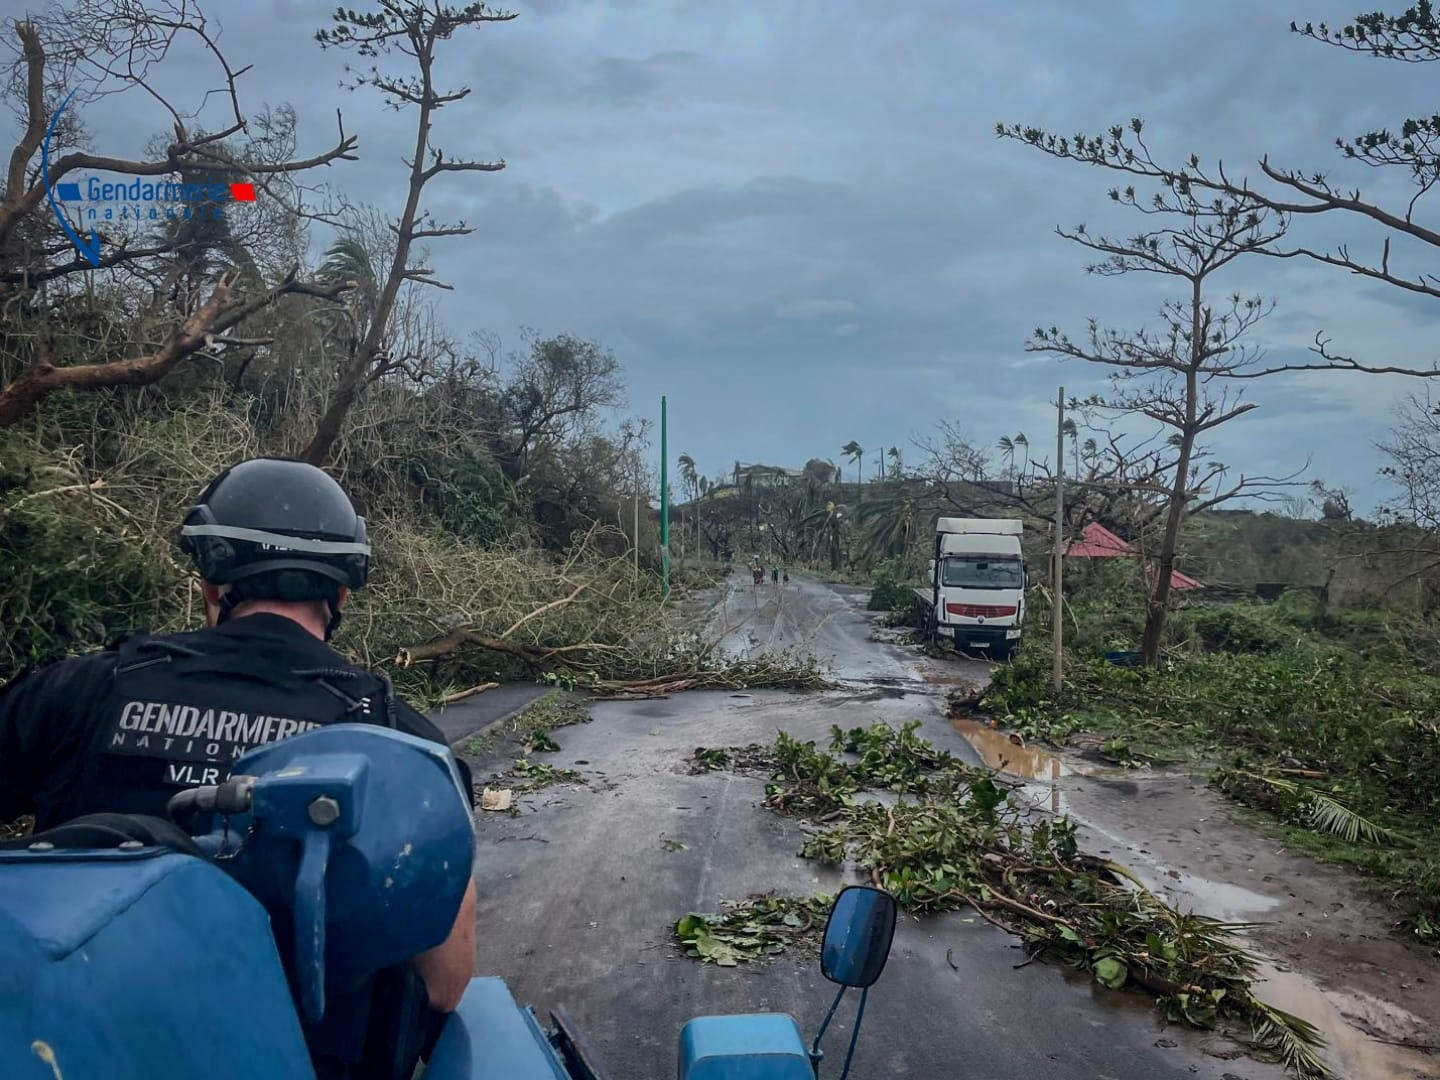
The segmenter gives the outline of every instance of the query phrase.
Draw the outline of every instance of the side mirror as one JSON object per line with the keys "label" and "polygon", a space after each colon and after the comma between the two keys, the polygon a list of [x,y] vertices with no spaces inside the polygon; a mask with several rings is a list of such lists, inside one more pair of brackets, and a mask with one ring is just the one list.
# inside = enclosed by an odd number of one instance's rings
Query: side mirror
{"label": "side mirror", "polygon": [[868,886],[848,886],[839,894],[828,919],[821,952],[821,972],[829,981],[849,987],[866,988],[877,980],[885,967],[892,944],[897,912],[896,901],[888,892]]}

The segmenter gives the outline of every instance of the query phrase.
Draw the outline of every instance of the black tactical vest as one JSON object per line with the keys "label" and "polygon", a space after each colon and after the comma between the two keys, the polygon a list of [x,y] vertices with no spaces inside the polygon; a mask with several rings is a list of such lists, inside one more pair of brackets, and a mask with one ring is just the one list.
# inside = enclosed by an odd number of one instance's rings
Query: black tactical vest
{"label": "black tactical vest", "polygon": [[276,647],[261,649],[217,635],[202,639],[190,634],[180,638],[134,637],[117,650],[110,688],[98,718],[78,794],[82,805],[74,813],[109,811],[165,816],[165,804],[178,790],[223,781],[234,761],[248,750],[323,725],[345,722],[368,722],[397,727],[394,690],[385,676],[349,667],[295,668],[295,657]]}

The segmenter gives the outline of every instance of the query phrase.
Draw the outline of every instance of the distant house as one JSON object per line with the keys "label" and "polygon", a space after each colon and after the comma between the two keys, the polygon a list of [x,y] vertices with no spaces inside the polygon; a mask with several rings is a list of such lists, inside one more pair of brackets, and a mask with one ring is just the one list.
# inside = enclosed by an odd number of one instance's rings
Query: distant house
{"label": "distant house", "polygon": [[804,470],[761,464],[743,465],[737,462],[733,471],[735,487],[742,489],[748,485],[754,490],[785,487],[803,477]]}
{"label": "distant house", "polygon": [[[1140,555],[1130,544],[1097,522],[1092,522],[1083,529],[1081,539],[1071,542],[1066,551],[1067,558],[1135,558]],[[1203,583],[1178,571],[1171,571],[1171,587],[1179,592],[1204,588]]]}

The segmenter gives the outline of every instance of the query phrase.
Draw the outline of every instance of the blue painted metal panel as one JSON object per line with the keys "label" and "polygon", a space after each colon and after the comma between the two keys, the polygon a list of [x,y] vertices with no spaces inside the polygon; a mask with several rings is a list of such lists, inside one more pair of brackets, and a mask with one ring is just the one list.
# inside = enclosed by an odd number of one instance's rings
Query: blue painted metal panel
{"label": "blue painted metal panel", "polygon": [[[250,751],[235,762],[232,773],[263,776],[254,789],[253,811],[229,818],[230,836],[245,837],[253,822],[256,830],[225,868],[269,909],[303,916],[321,912],[326,965],[340,978],[362,975],[398,963],[446,940],[472,873],[475,826],[453,757],[444,746],[372,725],[344,724],[315,729]],[[304,841],[320,833],[308,818],[308,807],[322,795],[335,803],[336,820],[322,832],[332,840],[328,861],[296,892]]]}
{"label": "blue painted metal panel", "polygon": [[480,977],[472,979],[457,1011],[446,1024],[424,1074],[425,1080],[567,1080],[568,1074],[529,1011],[519,1008],[502,978]]}
{"label": "blue painted metal panel", "polygon": [[813,1071],[796,1022],[787,1014],[757,1014],[699,1017],[686,1024],[681,1033],[679,1080],[813,1080]]}
{"label": "blue painted metal panel", "polygon": [[56,1076],[138,1080],[249,1080],[261,1076],[292,1080],[312,1080],[314,1076],[263,908],[221,871],[200,860],[168,852],[139,860],[129,853],[96,851],[86,859],[49,859],[23,852],[0,862],[0,1061],[9,1080],[55,1080]]}

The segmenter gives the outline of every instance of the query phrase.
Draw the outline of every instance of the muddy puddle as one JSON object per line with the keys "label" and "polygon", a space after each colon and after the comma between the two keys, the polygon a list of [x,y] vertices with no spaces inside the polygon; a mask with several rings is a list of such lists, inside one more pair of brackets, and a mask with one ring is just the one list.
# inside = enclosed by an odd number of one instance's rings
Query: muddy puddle
{"label": "muddy puddle", "polygon": [[996,729],[981,721],[966,717],[953,717],[951,721],[952,725],[978,753],[986,766],[1026,780],[1058,780],[1070,771],[1059,757],[1037,747],[1025,745],[1019,737]]}
{"label": "muddy puddle", "polygon": [[1038,746],[1027,744],[1018,736],[995,728],[986,722],[965,716],[951,716],[950,723],[978,754],[986,767],[1000,771],[1028,782],[1021,789],[1022,797],[1037,808],[1047,806],[1053,814],[1067,811],[1060,779],[1069,776],[1081,776],[1098,779],[1131,780],[1143,779],[1148,771],[1085,764],[1069,761]]}
{"label": "muddy puddle", "polygon": [[1381,1042],[1354,1027],[1347,1019],[1347,1014],[1372,1023],[1406,1017],[1397,1007],[1362,994],[1328,992],[1294,971],[1282,971],[1269,962],[1260,965],[1254,988],[1256,996],[1270,1005],[1304,1018],[1320,1029],[1328,1042],[1321,1054],[1338,1077],[1348,1080],[1433,1080],[1440,1075],[1440,1061],[1419,1051]]}
{"label": "muddy puddle", "polygon": [[[1383,1030],[1420,1030],[1419,1021],[1397,1006],[1361,993],[1327,991],[1303,975],[1265,960],[1260,967],[1255,989],[1259,999],[1314,1023],[1327,1038],[1324,1058],[1342,1080],[1437,1080],[1440,1076],[1440,1058],[1372,1038],[1361,1027]],[[1113,848],[1116,862],[1126,867],[1145,887],[1181,911],[1194,912],[1228,922],[1263,922],[1283,901],[1237,885],[1177,870],[1140,851],[1141,845],[1084,816],[1071,814],[1077,823]],[[1066,760],[1043,749],[1017,742],[1018,737],[969,717],[951,717],[952,726],[973,747],[986,766],[1026,781],[1020,792],[1035,806],[1055,813],[1070,812],[1063,795],[1063,778],[1077,776],[1098,779],[1142,780],[1145,770],[1108,769]],[[1258,952],[1252,941],[1246,946]]]}

